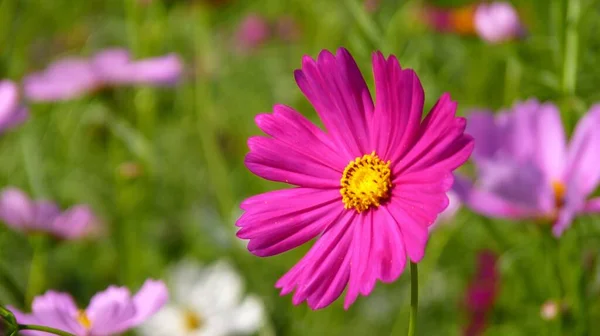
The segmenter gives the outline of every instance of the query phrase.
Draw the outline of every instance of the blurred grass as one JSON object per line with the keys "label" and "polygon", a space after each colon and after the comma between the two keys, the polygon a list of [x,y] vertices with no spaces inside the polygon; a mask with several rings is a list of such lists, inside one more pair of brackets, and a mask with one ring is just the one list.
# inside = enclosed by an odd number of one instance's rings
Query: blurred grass
{"label": "blurred grass", "polygon": [[[89,55],[105,47],[128,46],[138,58],[177,51],[187,63],[186,80],[174,89],[118,88],[69,102],[31,105],[33,118],[22,127],[4,135],[0,144],[0,180],[3,186],[14,185],[29,191],[33,196],[55,199],[65,206],[88,202],[104,219],[109,231],[101,240],[54,245],[48,257],[47,287],[72,292],[83,305],[92,294],[114,282],[137,288],[146,277],[161,277],[168,264],[188,255],[207,261],[223,257],[231,259],[246,276],[248,290],[264,298],[277,335],[383,335],[404,333],[407,327],[409,299],[408,270],[394,285],[378,285],[370,297],[361,299],[346,313],[339,301],[324,311],[312,312],[305,306],[293,307],[289,297],[280,298],[273,287],[276,280],[302,256],[307,246],[270,259],[259,259],[244,251],[244,244],[235,238],[233,223],[238,215],[237,204],[247,196],[280,187],[249,174],[243,165],[247,137],[259,133],[252,120],[257,113],[269,111],[275,102],[290,105],[316,121],[315,113],[296,87],[292,73],[305,53],[314,56],[322,49],[350,48],[371,87],[370,53],[376,49],[397,55],[402,65],[416,69],[425,88],[427,109],[446,90],[458,101],[461,113],[475,107],[498,109],[529,97],[560,102],[565,123],[573,128],[578,116],[600,98],[600,71],[595,62],[600,55],[599,1],[581,0],[581,17],[575,28],[579,38],[577,85],[573,94],[562,91],[566,0],[515,1],[525,19],[529,34],[526,41],[492,47],[475,38],[436,34],[419,25],[414,10],[419,1],[383,0],[377,13],[367,14],[359,1],[227,1],[218,7],[199,1],[152,1],[146,6],[135,0],[84,1],[1,0],[0,5],[0,76],[18,81],[30,71],[42,69],[51,61],[67,55]],[[433,233],[421,270],[420,335],[457,335],[466,322],[461,307],[463,291],[474,271],[475,251],[489,247],[501,254],[502,290],[487,335],[562,335],[554,322],[543,321],[538,313],[543,302],[564,295],[569,299],[565,330],[577,330],[581,294],[577,283],[582,269],[581,251],[596,256],[600,245],[597,218],[581,218],[582,241],[572,229],[561,239],[558,252],[545,245],[542,233],[530,223],[489,222],[505,240],[494,240],[481,218],[463,209],[454,221]],[[283,14],[295,17],[301,29],[301,40],[291,43],[273,40],[246,56],[234,53],[231,36],[242,17],[249,12],[258,12],[273,20]],[[32,250],[26,238],[3,227],[0,231],[1,269],[9,269],[14,285],[25,291]],[[586,294],[591,335],[598,330],[600,280],[596,271],[587,273],[591,284]],[[564,290],[557,287],[550,257],[560,260],[558,272],[564,276]],[[120,168],[125,162],[138,166],[140,176],[122,176]],[[10,290],[1,289],[0,302],[22,305],[21,298],[11,297]],[[441,5],[455,5],[466,1],[436,1]],[[526,277],[533,279],[529,289],[523,282]]]}

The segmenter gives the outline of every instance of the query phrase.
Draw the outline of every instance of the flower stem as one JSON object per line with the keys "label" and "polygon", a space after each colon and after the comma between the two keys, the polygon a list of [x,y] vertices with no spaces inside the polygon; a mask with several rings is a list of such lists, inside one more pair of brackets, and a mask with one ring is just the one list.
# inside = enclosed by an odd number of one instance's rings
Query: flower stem
{"label": "flower stem", "polygon": [[418,268],[416,263],[411,262],[411,305],[409,323],[408,336],[414,336],[416,331],[417,318],[418,304]]}
{"label": "flower stem", "polygon": [[574,95],[576,86],[577,65],[579,44],[578,26],[581,9],[581,4],[580,0],[569,0],[567,9],[565,41],[563,65],[562,88],[562,92],[565,96],[569,97]]}
{"label": "flower stem", "polygon": [[33,254],[29,274],[28,283],[26,293],[26,305],[29,306],[32,302],[34,297],[39,294],[44,288],[45,271],[47,254],[45,236],[33,236],[30,241],[33,249]]}
{"label": "flower stem", "polygon": [[53,334],[55,335],[64,336],[75,336],[75,335],[64,331],[53,328],[43,326],[35,325],[29,325],[19,324],[18,327],[19,330],[31,330],[40,331]]}

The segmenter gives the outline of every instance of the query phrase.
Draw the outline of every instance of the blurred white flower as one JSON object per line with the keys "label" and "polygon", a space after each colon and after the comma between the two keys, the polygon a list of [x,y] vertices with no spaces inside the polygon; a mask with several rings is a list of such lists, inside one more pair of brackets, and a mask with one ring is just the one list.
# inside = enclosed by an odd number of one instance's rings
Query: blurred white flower
{"label": "blurred white flower", "polygon": [[152,336],[218,336],[251,334],[257,331],[263,323],[264,311],[262,303],[256,296],[250,295],[243,297],[243,284],[240,276],[228,262],[219,261],[209,266],[203,267],[189,260],[180,263],[174,268],[170,276],[169,282],[172,295],[169,303],[138,329],[139,335]]}

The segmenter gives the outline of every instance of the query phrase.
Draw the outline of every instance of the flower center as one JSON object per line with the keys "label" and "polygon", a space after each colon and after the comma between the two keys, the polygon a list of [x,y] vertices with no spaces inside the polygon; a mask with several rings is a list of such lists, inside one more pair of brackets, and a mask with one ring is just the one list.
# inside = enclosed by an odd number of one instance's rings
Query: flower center
{"label": "flower center", "polygon": [[341,182],[341,190],[342,200],[346,209],[354,208],[359,213],[368,209],[372,206],[377,207],[389,197],[389,192],[392,186],[391,179],[390,161],[384,162],[373,152],[357,158],[349,163],[344,170]]}
{"label": "flower center", "polygon": [[203,324],[201,317],[190,309],[186,309],[184,312],[183,316],[184,320],[184,325],[187,331],[194,331],[199,329]]}
{"label": "flower center", "polygon": [[554,181],[552,184],[553,192],[554,190],[555,208],[559,209],[563,207],[565,202],[566,187],[562,182],[558,181]]}
{"label": "flower center", "polygon": [[81,326],[82,325],[85,329],[90,329],[92,325],[92,323],[86,313],[85,310],[78,310],[77,319],[77,320]]}

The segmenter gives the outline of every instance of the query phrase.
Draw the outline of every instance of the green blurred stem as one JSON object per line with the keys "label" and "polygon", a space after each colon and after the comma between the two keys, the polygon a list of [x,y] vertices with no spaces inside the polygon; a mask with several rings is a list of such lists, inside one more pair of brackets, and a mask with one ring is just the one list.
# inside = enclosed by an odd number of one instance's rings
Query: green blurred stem
{"label": "green blurred stem", "polygon": [[581,4],[580,0],[569,0],[567,7],[565,42],[563,65],[562,88],[562,93],[566,96],[573,96],[576,88],[577,67],[579,43],[578,26],[581,10]]}
{"label": "green blurred stem", "polygon": [[512,46],[508,46],[507,51],[505,56],[506,60],[505,71],[504,103],[505,106],[510,106],[518,94],[521,75],[521,65],[514,49]]}
{"label": "green blurred stem", "polygon": [[[558,243],[550,231],[542,232],[542,238],[545,248],[545,252],[550,264],[552,274],[550,274],[549,279],[555,278],[555,282],[551,281],[549,282],[557,284],[554,289],[555,293],[558,297],[558,304],[561,306],[565,296],[565,288],[560,269],[560,252]],[[558,335],[563,335],[563,314],[559,314],[559,316],[556,320],[556,330]]]}
{"label": "green blurred stem", "polygon": [[19,324],[18,327],[19,330],[30,330],[41,331],[52,334],[62,336],[74,336],[76,335],[67,332],[52,328],[43,326],[35,325],[27,325]]}
{"label": "green blurred stem", "polygon": [[124,2],[127,21],[127,29],[129,41],[129,46],[131,51],[135,54],[139,52],[138,31],[138,21],[139,15],[138,11],[139,5],[137,0],[125,0]]}
{"label": "green blurred stem", "polygon": [[418,303],[418,268],[416,263],[410,262],[411,274],[411,304],[409,321],[408,336],[414,336],[416,332],[417,321]]}
{"label": "green blurred stem", "polygon": [[3,285],[3,288],[9,292],[12,296],[15,301],[20,302],[25,302],[25,295],[19,285],[15,280],[8,269],[2,265],[0,265],[0,281]]}
{"label": "green blurred stem", "polygon": [[[590,316],[589,311],[587,289],[586,272],[585,268],[580,268],[579,272],[580,272],[577,284],[577,291],[580,315],[581,320],[578,324],[578,335],[586,336],[590,334],[588,329],[590,324]],[[577,239],[577,246],[579,250],[582,254],[584,251],[584,243],[583,239],[584,235],[583,229],[582,227],[583,221],[580,220],[574,223]],[[580,254],[580,260],[583,260],[582,256]],[[556,242],[557,247],[559,242]]]}
{"label": "green blurred stem", "polygon": [[33,249],[33,255],[30,267],[28,282],[26,293],[26,305],[29,306],[32,302],[34,297],[43,291],[45,283],[47,256],[47,246],[46,237],[41,235],[35,235],[30,238],[30,244]]}

